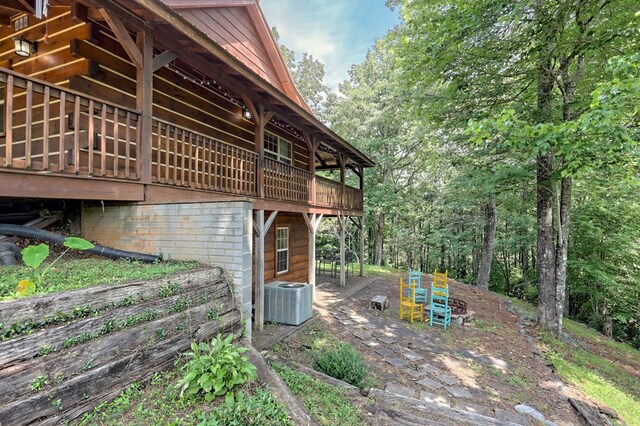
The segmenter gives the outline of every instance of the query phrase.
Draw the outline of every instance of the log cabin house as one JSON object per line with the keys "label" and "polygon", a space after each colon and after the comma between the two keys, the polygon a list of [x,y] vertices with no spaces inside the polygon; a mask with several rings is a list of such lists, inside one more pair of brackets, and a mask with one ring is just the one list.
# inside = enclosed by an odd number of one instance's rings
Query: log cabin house
{"label": "log cabin house", "polygon": [[[81,223],[83,236],[112,247],[179,258],[196,259],[224,267],[231,276],[247,313],[255,306],[254,328],[263,325],[264,283],[275,280],[314,283],[315,233],[322,217],[338,217],[343,231],[347,217],[362,225],[363,205],[363,170],[374,163],[315,117],[294,85],[256,0],[0,0],[0,199],[82,200]],[[316,176],[316,170],[339,170],[339,182]],[[347,172],[359,177],[358,189],[344,183]],[[341,247],[341,277],[344,282],[344,230]]]}

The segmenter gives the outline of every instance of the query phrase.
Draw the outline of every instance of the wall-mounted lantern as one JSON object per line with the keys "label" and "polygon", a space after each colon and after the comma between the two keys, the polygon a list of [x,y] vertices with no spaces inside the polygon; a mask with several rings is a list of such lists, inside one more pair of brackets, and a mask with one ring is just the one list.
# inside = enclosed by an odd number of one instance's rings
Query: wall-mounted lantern
{"label": "wall-mounted lantern", "polygon": [[249,121],[252,117],[251,112],[246,108],[247,107],[243,108],[243,114],[244,118],[249,119]]}
{"label": "wall-mounted lantern", "polygon": [[14,37],[13,39],[15,47],[15,53],[20,56],[24,57],[28,57],[37,52],[37,42],[32,42],[22,36]]}

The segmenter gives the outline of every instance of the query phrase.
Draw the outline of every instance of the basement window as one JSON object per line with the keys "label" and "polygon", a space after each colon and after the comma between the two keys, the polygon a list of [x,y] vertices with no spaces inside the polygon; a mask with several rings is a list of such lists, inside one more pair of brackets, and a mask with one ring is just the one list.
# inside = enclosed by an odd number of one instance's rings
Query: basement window
{"label": "basement window", "polygon": [[264,134],[264,143],[265,157],[279,161],[291,165],[292,163],[292,146],[290,142],[272,133],[265,131]]}
{"label": "basement window", "polygon": [[288,272],[289,254],[289,227],[278,227],[276,230],[276,273],[279,274],[283,273]]}

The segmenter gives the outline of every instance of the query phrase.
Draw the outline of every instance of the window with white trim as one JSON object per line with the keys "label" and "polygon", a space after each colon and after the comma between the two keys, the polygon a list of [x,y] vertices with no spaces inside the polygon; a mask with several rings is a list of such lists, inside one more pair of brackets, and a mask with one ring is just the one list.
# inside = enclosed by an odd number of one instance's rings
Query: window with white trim
{"label": "window with white trim", "polygon": [[265,131],[264,134],[264,145],[265,157],[269,158],[289,164],[292,164],[292,143],[272,133]]}
{"label": "window with white trim", "polygon": [[276,273],[278,274],[288,272],[289,256],[289,227],[276,227]]}

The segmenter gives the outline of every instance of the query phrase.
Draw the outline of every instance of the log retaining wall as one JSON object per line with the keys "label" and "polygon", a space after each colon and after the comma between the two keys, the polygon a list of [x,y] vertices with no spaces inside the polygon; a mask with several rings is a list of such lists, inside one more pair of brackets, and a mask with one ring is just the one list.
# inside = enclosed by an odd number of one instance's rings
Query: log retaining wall
{"label": "log retaining wall", "polygon": [[233,289],[220,268],[208,268],[178,274],[161,279],[115,285],[104,285],[38,297],[29,297],[12,301],[0,301],[0,320],[3,339],[0,346],[0,425],[57,424],[80,416],[100,403],[114,398],[131,383],[149,378],[156,372],[173,366],[176,355],[189,349],[192,340],[209,340],[219,333],[241,333],[241,314],[236,305]]}

